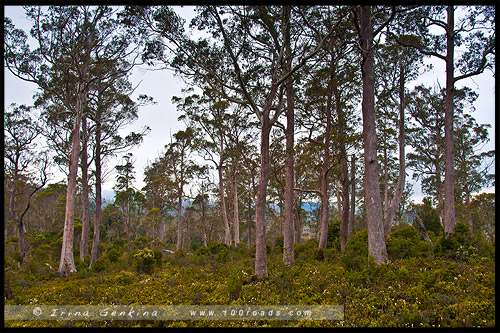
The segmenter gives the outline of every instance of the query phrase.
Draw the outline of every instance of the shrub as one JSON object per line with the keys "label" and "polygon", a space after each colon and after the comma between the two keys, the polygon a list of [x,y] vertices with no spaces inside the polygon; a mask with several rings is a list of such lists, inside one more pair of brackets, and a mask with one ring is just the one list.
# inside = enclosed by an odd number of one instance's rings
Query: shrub
{"label": "shrub", "polygon": [[100,257],[92,264],[91,270],[98,272],[102,272],[104,271],[108,268],[109,264],[109,258],[105,255],[104,255]]}
{"label": "shrub", "polygon": [[117,262],[121,254],[121,250],[118,246],[114,245],[111,245],[106,251],[106,255],[109,259],[111,263],[113,263]]}
{"label": "shrub", "polygon": [[144,249],[137,252],[134,256],[134,263],[136,271],[139,273],[151,274],[154,270],[154,266],[156,262],[155,256],[153,251],[146,248],[144,248]]}
{"label": "shrub", "polygon": [[209,250],[207,246],[201,246],[196,249],[195,254],[198,256],[205,256],[209,254]]}
{"label": "shrub", "polygon": [[430,242],[426,242],[417,232],[414,227],[408,225],[399,230],[396,231],[389,235],[386,240],[388,258],[393,261],[399,259],[415,257],[416,258],[429,257],[432,253],[432,245]]}
{"label": "shrub", "polygon": [[344,253],[341,260],[345,268],[352,270],[359,270],[367,266],[368,262],[368,233],[367,229],[362,230],[362,231],[354,233],[347,243]]}
{"label": "shrub", "polygon": [[208,245],[208,249],[211,254],[217,254],[220,252],[224,249],[225,249],[229,250],[229,246],[224,243],[218,242],[209,242]]}
{"label": "shrub", "polygon": [[477,256],[477,249],[475,248],[473,238],[466,224],[459,222],[456,226],[455,230],[452,234],[447,237],[443,235],[439,238],[435,248],[435,252],[438,257],[462,261],[467,259],[472,258]]}
{"label": "shrub", "polygon": [[295,244],[294,249],[295,258],[299,260],[307,261],[313,258],[316,259],[318,256],[317,250],[318,248],[318,244],[316,240],[314,239],[310,239],[305,242],[306,243],[300,244]]}
{"label": "shrub", "polygon": [[228,262],[230,259],[230,252],[229,247],[223,247],[216,255],[216,259],[220,262]]}
{"label": "shrub", "polygon": [[330,221],[329,226],[328,224],[327,239],[327,248],[332,248],[337,250],[340,251],[340,228],[341,222],[340,220],[336,220],[334,221]]}
{"label": "shrub", "polygon": [[284,237],[282,236],[278,236],[275,241],[274,248],[273,247],[273,252],[277,254],[282,253],[283,253],[284,239]]}

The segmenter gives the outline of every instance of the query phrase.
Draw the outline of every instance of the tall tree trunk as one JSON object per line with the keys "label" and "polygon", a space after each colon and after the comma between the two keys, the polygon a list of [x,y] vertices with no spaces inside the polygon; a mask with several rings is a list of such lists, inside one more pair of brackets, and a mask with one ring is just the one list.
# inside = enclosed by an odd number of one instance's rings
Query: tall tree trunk
{"label": "tall tree trunk", "polygon": [[391,233],[392,224],[396,212],[401,202],[406,180],[405,163],[405,117],[404,113],[405,107],[405,100],[404,87],[405,79],[403,63],[400,61],[399,93],[400,98],[399,119],[399,172],[398,181],[394,196],[389,205],[385,219],[385,234],[388,235]]}
{"label": "tall tree trunk", "polygon": [[328,182],[328,174],[330,163],[330,145],[331,123],[331,107],[332,93],[331,82],[328,82],[328,92],[326,110],[326,125],[324,142],[323,153],[323,163],[322,167],[320,188],[321,206],[321,211],[319,247],[322,248],[326,248],[327,242],[327,238],[329,214],[329,205]]}
{"label": "tall tree trunk", "polygon": [[100,240],[100,230],[102,211],[102,176],[101,153],[101,109],[99,105],[97,109],[96,120],[95,145],[95,173],[96,181],[95,186],[96,194],[95,192],[96,199],[95,216],[93,236],[93,241],[90,260],[89,268],[91,268],[92,264],[97,260],[98,256],[98,252]]}
{"label": "tall tree trunk", "polygon": [[70,158],[68,181],[66,196],[65,216],[61,254],[60,262],[58,272],[62,277],[76,272],[76,268],[74,262],[73,250],[74,236],[74,212],[76,189],[76,183],[80,150],[80,130],[83,106],[85,97],[82,85],[80,82],[78,90],[76,106],[76,111],[73,122],[72,139],[72,148]]}
{"label": "tall tree trunk", "polygon": [[355,173],[355,155],[353,154],[351,158],[351,170],[350,174],[351,180],[350,178],[351,186],[351,198],[350,202],[351,206],[349,218],[348,232],[347,241],[350,239],[354,231],[354,227],[355,207],[355,195],[356,197],[355,188],[356,184]]}
{"label": "tall tree trunk", "polygon": [[25,261],[26,257],[25,241],[24,236],[24,224],[22,219],[20,219],[16,210],[16,202],[15,198],[17,194],[17,183],[19,179],[18,173],[19,172],[15,171],[13,176],[12,187],[9,188],[9,209],[13,219],[14,223],[18,230],[18,251],[21,258],[21,263]]}
{"label": "tall tree trunk", "polygon": [[380,191],[377,157],[377,141],[375,119],[374,96],[374,67],[373,44],[373,29],[371,19],[371,6],[360,6],[360,36],[361,48],[363,55],[363,59],[361,68],[362,72],[362,83],[363,89],[362,104],[363,126],[363,134],[365,169],[365,203],[367,215],[368,237],[368,245],[369,255],[373,257],[376,263],[380,264],[387,260],[387,255],[384,232],[382,205]]}
{"label": "tall tree trunk", "polygon": [[182,216],[182,185],[179,185],[178,193],[177,216],[177,237],[176,250],[178,250],[182,248],[182,233],[183,229]]}
{"label": "tall tree trunk", "polygon": [[456,223],[454,189],[454,153],[453,130],[453,119],[454,107],[453,103],[454,77],[454,9],[453,5],[449,5],[447,11],[448,18],[447,27],[447,44],[446,67],[446,88],[445,111],[445,191],[445,218],[444,222],[445,234],[447,236],[455,230]]}
{"label": "tall tree trunk", "polygon": [[[295,193],[294,192],[294,107],[293,84],[292,76],[290,76],[286,84],[286,99],[287,103],[286,108],[287,125],[285,134],[286,138],[285,148],[286,152],[286,181],[285,188],[284,217],[284,239],[283,261],[285,265],[290,265],[294,263],[294,227],[293,210]],[[292,66],[292,56],[290,41],[290,22],[291,6],[284,6],[284,20],[286,25],[284,38],[286,58],[286,70],[291,72]]]}
{"label": "tall tree trunk", "polygon": [[[247,222],[248,236],[247,247],[250,249],[252,246],[252,239],[251,235],[252,233],[251,224],[252,220],[251,207],[252,200],[250,194],[251,187],[250,180],[249,178],[248,190],[248,194],[247,211]],[[253,173],[252,176],[253,178]]]}
{"label": "tall tree trunk", "polygon": [[[346,148],[346,139],[344,135],[340,135],[339,153],[340,163],[340,180],[341,206],[339,210],[341,223],[340,228],[340,239],[341,251],[344,252],[348,237],[349,211],[349,187],[348,166],[348,162]],[[346,126],[345,116],[341,104],[341,95],[336,86],[333,86],[334,92],[336,108],[336,112],[338,117],[338,126],[339,130],[338,133],[341,133]]]}
{"label": "tall tree trunk", "polygon": [[223,174],[224,152],[224,142],[222,134],[220,138],[219,159],[219,163],[217,167],[218,168],[219,184],[219,193],[221,204],[221,211],[225,232],[224,243],[229,246],[231,243],[231,233],[227,213],[227,208],[226,208],[223,178]]}
{"label": "tall tree trunk", "polygon": [[201,206],[201,212],[202,232],[202,241],[204,246],[207,246],[207,239],[206,220],[206,209],[204,193],[202,193]]}
{"label": "tall tree trunk", "polygon": [[82,231],[80,245],[80,258],[82,262],[84,262],[85,256],[88,255],[89,227],[89,199],[88,178],[88,174],[87,133],[87,121],[85,116],[82,116],[82,131],[83,135],[82,140],[81,165],[82,177]]}
{"label": "tall tree trunk", "polygon": [[[239,220],[238,198],[237,187],[236,176],[234,176],[233,185],[233,208],[234,206],[233,214],[233,218],[234,238],[234,245],[237,245],[240,241]],[[236,172],[236,170],[233,171]]]}
{"label": "tall tree trunk", "polygon": [[266,238],[266,223],[265,214],[266,204],[267,188],[269,180],[270,164],[270,155],[269,151],[270,141],[271,122],[269,116],[270,108],[267,104],[262,115],[261,140],[261,165],[256,204],[256,235],[255,239],[256,243],[255,266],[255,274],[259,277],[268,276],[267,267]]}

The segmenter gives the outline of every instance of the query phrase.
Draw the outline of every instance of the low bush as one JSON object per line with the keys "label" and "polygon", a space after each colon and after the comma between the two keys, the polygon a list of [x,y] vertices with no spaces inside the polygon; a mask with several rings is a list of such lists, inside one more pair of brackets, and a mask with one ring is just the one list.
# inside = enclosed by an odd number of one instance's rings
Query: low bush
{"label": "low bush", "polygon": [[433,247],[431,243],[424,240],[422,236],[419,235],[413,226],[406,226],[401,229],[394,232],[389,235],[386,240],[388,259],[393,260],[415,257],[416,258],[427,258],[431,256],[433,252]]}
{"label": "low bush", "polygon": [[345,251],[341,259],[343,264],[346,269],[353,270],[360,270],[367,266],[368,262],[368,233],[367,228],[359,232],[355,232],[348,241],[346,245]]}
{"label": "low bush", "polygon": [[157,262],[155,255],[153,251],[146,248],[144,248],[144,249],[137,252],[134,256],[134,264],[135,268],[138,273],[151,274],[153,273],[155,266]]}
{"label": "low bush", "polygon": [[96,272],[102,272],[106,271],[109,267],[110,264],[109,259],[106,255],[104,255],[102,256],[95,260],[96,261],[92,264],[91,269],[92,270]]}

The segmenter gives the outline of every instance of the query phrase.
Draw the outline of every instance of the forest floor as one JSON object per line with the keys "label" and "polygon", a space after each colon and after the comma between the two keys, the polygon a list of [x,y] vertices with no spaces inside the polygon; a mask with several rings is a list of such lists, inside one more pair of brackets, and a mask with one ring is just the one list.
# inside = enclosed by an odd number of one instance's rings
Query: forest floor
{"label": "forest floor", "polygon": [[4,321],[6,327],[495,327],[495,256],[470,258],[461,261],[429,257],[395,259],[381,266],[370,263],[353,264],[334,249],[319,251],[312,242],[296,247],[296,263],[291,266],[282,265],[281,249],[268,249],[268,277],[258,278],[253,274],[254,258],[249,250],[241,246],[223,250],[197,251],[179,251],[173,254],[163,254],[148,273],[140,273],[124,264],[132,254],[126,252],[96,270],[81,269],[72,277],[60,278],[54,273],[42,278],[20,279],[24,275],[12,272],[6,278],[11,297],[5,297],[5,305],[106,305],[110,304],[135,305],[344,305],[344,320],[199,320],[126,320],[92,321],[88,320],[26,321]]}

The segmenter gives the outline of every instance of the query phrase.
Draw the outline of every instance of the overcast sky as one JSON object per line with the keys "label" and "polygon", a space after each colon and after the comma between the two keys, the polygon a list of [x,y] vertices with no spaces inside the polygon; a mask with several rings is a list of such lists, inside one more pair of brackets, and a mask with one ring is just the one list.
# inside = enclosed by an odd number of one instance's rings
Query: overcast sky
{"label": "overcast sky", "polygon": [[[146,94],[154,98],[157,103],[154,105],[141,107],[139,111],[139,118],[131,125],[120,133],[125,134],[131,131],[136,131],[145,126],[149,126],[151,130],[139,147],[130,151],[134,154],[136,176],[135,187],[140,190],[143,186],[143,175],[144,167],[159,156],[164,150],[164,146],[170,142],[170,135],[185,127],[184,123],[176,121],[179,114],[171,102],[172,96],[181,96],[182,80],[166,70],[158,71],[153,71],[142,68],[135,68],[131,76],[131,80],[134,85],[141,83],[132,96],[134,100],[140,94]],[[495,136],[495,82],[490,70],[480,75],[472,78],[459,81],[455,88],[465,85],[473,89],[480,95],[475,104],[476,110],[473,114],[479,124],[487,123],[492,125],[489,131],[490,141],[483,150],[494,150]],[[4,95],[5,107],[13,103],[30,105],[34,104],[32,98],[37,89],[35,85],[18,79],[5,69]],[[407,87],[410,87],[418,83],[423,83],[427,86],[433,86],[438,83],[444,88],[445,84],[444,60],[432,60],[434,69],[419,78],[418,82],[414,82]],[[10,17],[17,28],[23,28],[29,35],[30,24],[24,17],[24,11],[21,6],[5,6],[5,16]],[[177,7],[178,11],[189,21],[194,15],[191,7]],[[112,173],[107,178],[102,189],[111,190],[115,183],[116,174]],[[420,201],[421,195],[420,187],[417,183],[413,188],[415,201]],[[63,180],[65,176],[55,170],[52,182]],[[119,162],[119,158],[108,162],[107,169],[111,170]],[[487,192],[493,192],[495,188],[489,188]],[[406,181],[413,181],[409,176]]]}

